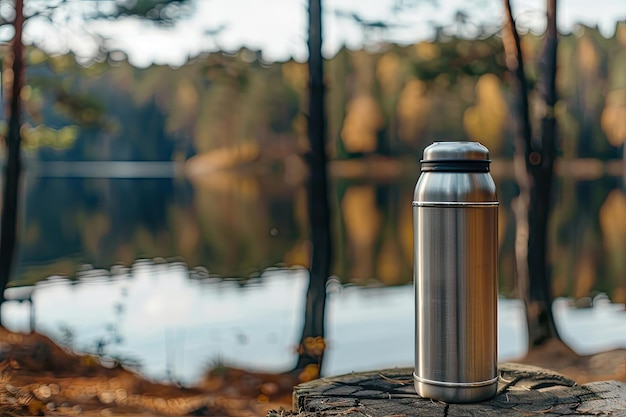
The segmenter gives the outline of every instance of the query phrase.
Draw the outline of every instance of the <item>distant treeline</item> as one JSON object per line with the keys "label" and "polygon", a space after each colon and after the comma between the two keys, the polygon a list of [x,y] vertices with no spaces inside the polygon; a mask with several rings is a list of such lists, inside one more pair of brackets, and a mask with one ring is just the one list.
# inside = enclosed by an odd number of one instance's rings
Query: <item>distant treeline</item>
{"label": "distant treeline", "polygon": [[[251,146],[259,150],[260,159],[277,160],[294,153],[306,153],[306,118],[307,64],[291,61],[280,63],[263,62],[261,53],[243,49],[235,53],[212,53],[195,57],[182,67],[152,66],[144,69],[134,68],[116,52],[86,68],[76,63],[73,55],[48,56],[38,49],[28,49],[27,85],[22,97],[26,100],[27,126],[23,130],[29,155],[38,160],[180,160],[226,147]],[[495,157],[512,155],[513,149],[511,137],[516,116],[510,105],[513,99],[508,85],[501,38],[495,35],[480,39],[455,38],[406,46],[382,45],[375,50],[341,50],[327,62],[327,97],[329,125],[328,149],[332,158],[343,159],[370,154],[397,156],[416,155],[433,140],[479,140],[489,147]],[[626,23],[619,23],[614,36],[606,39],[596,29],[581,26],[575,33],[560,37],[558,79],[559,101],[553,110],[559,121],[562,156],[567,157],[621,158],[626,132]],[[522,37],[528,73],[532,85],[538,72],[541,37],[531,33]],[[544,112],[533,103],[533,114]]]}

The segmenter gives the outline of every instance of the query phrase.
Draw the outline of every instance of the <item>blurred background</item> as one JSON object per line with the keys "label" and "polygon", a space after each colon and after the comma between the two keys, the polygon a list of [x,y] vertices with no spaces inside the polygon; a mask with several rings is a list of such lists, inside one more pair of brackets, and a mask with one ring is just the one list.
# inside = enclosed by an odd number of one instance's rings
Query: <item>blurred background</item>
{"label": "blurred background", "polygon": [[[311,241],[306,192],[307,166],[307,8],[304,2],[200,1],[139,2],[26,2],[25,10],[35,16],[24,27],[25,79],[21,128],[24,165],[19,203],[16,261],[1,310],[3,325],[18,332],[34,329],[75,350],[132,365],[150,379],[195,384],[208,368],[223,365],[273,373],[293,368],[305,316]],[[435,140],[478,140],[489,148],[501,206],[499,214],[500,360],[518,359],[527,352],[527,327],[515,283],[515,221],[510,202],[519,193],[512,167],[515,112],[500,31],[505,15],[500,1],[390,1],[370,2],[329,0],[323,4],[328,166],[333,260],[327,292],[324,374],[413,364],[412,215],[411,202],[422,150]],[[556,323],[564,340],[580,355],[626,346],[626,154],[626,6],[616,1],[563,1],[559,3],[558,100],[554,108],[560,134],[548,245]],[[544,3],[517,1],[516,9],[529,84],[536,84],[545,22]],[[4,94],[13,82],[9,44],[2,45]],[[16,33],[5,25],[0,32],[8,42]],[[532,115],[537,113],[536,96],[530,95]]]}

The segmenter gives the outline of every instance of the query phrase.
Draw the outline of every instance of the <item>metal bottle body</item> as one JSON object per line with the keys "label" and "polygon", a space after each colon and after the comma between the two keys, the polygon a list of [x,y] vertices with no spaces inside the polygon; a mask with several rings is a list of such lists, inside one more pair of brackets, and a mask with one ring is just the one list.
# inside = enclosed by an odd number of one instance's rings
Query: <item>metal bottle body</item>
{"label": "metal bottle body", "polygon": [[416,390],[421,396],[450,402],[469,402],[485,400],[495,395],[497,387],[497,240],[498,206],[495,184],[488,172],[464,172],[460,170],[450,172],[445,170],[422,172],[416,186],[413,204],[414,228],[414,280],[416,307],[416,344],[414,377]]}

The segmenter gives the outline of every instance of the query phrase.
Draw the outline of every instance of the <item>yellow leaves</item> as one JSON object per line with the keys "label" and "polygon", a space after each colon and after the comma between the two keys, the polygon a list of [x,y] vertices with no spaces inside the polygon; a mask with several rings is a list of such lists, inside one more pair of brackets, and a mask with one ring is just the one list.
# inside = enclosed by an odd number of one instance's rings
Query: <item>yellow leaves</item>
{"label": "yellow leaves", "polygon": [[257,143],[248,142],[219,148],[213,150],[190,158],[186,163],[185,170],[188,175],[192,177],[199,176],[210,172],[232,168],[244,164],[249,163],[257,159],[260,154],[260,149]]}
{"label": "yellow leaves", "polygon": [[62,128],[57,131],[57,138],[60,144],[65,147],[71,145],[76,139],[78,135],[79,130],[77,126],[67,126]]}
{"label": "yellow leaves", "polygon": [[319,367],[320,366],[311,364],[312,365],[307,365],[303,371],[299,374],[298,379],[300,383],[308,382],[313,380],[319,378]]}
{"label": "yellow leaves", "polygon": [[27,63],[30,65],[38,65],[44,63],[48,57],[46,53],[40,49],[36,48],[32,49],[31,48],[27,55]]}
{"label": "yellow leaves", "polygon": [[66,126],[58,130],[43,125],[39,125],[35,127],[24,125],[21,130],[21,134],[24,146],[27,149],[35,149],[41,146],[48,146],[57,149],[65,149],[71,147],[74,143],[78,136],[79,130],[77,126]]}
{"label": "yellow leaves", "polygon": [[610,144],[614,146],[621,146],[626,140],[626,90],[625,88],[612,91],[606,96],[605,103],[605,107],[602,113],[600,122],[602,129],[606,135]]}
{"label": "yellow leaves", "polygon": [[599,218],[606,246],[609,248],[621,247],[626,245],[626,216],[623,214],[626,213],[626,195],[620,190],[616,189],[610,192],[600,209]]}
{"label": "yellow leaves", "polygon": [[[299,355],[306,355],[313,358],[321,358],[327,347],[325,339],[320,336],[315,337],[306,337],[302,343],[298,346],[297,351]],[[307,382],[319,378],[319,365],[315,364],[310,364],[305,367],[298,377],[299,382]]]}
{"label": "yellow leaves", "polygon": [[425,60],[430,60],[438,57],[440,53],[440,49],[435,43],[429,42],[420,42],[415,45],[416,53],[418,58]]}
{"label": "yellow leaves", "polygon": [[76,64],[73,56],[69,54],[64,55],[54,55],[49,57],[49,61],[50,65],[55,72],[60,73],[64,71],[68,70]]}
{"label": "yellow leaves", "polygon": [[[9,97],[9,92],[12,91],[12,86],[14,78],[14,73],[12,69],[13,68],[7,67],[3,70],[2,75],[2,79],[3,87],[6,92],[7,98]],[[6,66],[7,61],[12,59],[12,56],[8,56],[10,57],[5,58],[5,64]]]}
{"label": "yellow leaves", "polygon": [[[607,265],[613,276],[623,276],[623,272],[626,265],[626,260],[623,253],[626,249],[626,215],[626,195],[621,189],[614,189],[609,194],[600,209],[599,218],[604,240],[604,244],[607,254]],[[622,285],[615,285],[612,297],[614,302],[621,303],[626,302],[626,288]]]}
{"label": "yellow leaves", "polygon": [[174,93],[174,103],[170,110],[170,116],[167,125],[168,131],[175,131],[183,128],[188,124],[193,124],[195,120],[195,116],[199,105],[200,98],[197,90],[193,83],[189,79],[183,78],[179,80],[179,81]]}
{"label": "yellow leaves", "polygon": [[479,80],[476,86],[476,105],[467,109],[464,114],[463,122],[465,130],[469,137],[479,140],[493,152],[497,152],[500,147],[505,126],[507,113],[507,105],[502,93],[499,79],[494,74],[484,74]]}
{"label": "yellow leaves", "polygon": [[621,45],[626,47],[626,22],[622,21],[617,23],[616,32],[616,37]]}
{"label": "yellow leaves", "polygon": [[315,337],[306,337],[303,342],[299,347],[298,354],[306,354],[313,357],[320,357],[323,353],[326,348],[326,342],[324,338],[320,336]]}
{"label": "yellow leaves", "polygon": [[377,77],[383,91],[383,92],[388,94],[392,91],[396,89],[398,82],[399,59],[397,55],[393,53],[387,53],[382,56],[378,62],[376,69]]}
{"label": "yellow leaves", "polygon": [[[257,178],[253,176],[242,174],[233,170],[218,170],[214,171],[208,171],[204,173],[209,175],[202,175],[200,172],[189,176],[197,190],[202,190],[211,193],[215,192],[237,197],[243,201],[252,202],[257,201],[261,192],[259,186]],[[218,207],[219,211],[224,208]]]}
{"label": "yellow leaves", "polygon": [[100,365],[100,361],[98,357],[94,355],[90,355],[88,354],[86,355],[80,356],[80,359],[81,365],[88,367],[95,367]]}
{"label": "yellow leaves", "polygon": [[377,145],[377,135],[383,124],[383,120],[379,108],[377,101],[370,95],[362,95],[353,99],[347,106],[347,113],[341,133],[341,137],[346,151],[351,153],[360,152],[375,152]]}
{"label": "yellow leaves", "polygon": [[183,79],[179,81],[179,82],[175,97],[176,103],[177,106],[181,106],[183,110],[190,111],[195,109],[198,105],[199,100],[198,93],[195,87],[191,81],[187,79]]}
{"label": "yellow leaves", "polygon": [[377,257],[376,268],[377,276],[381,282],[387,285],[395,285],[400,283],[402,279],[402,270],[401,266],[403,261],[400,255],[400,249],[396,241],[390,239],[385,241]]}
{"label": "yellow leaves", "polygon": [[377,236],[381,220],[381,214],[376,205],[376,198],[374,186],[361,185],[348,188],[341,202],[341,205],[346,231],[351,240],[360,244],[367,245],[373,244]]}
{"label": "yellow leaves", "polygon": [[398,134],[401,139],[407,142],[417,142],[419,131],[425,127],[430,108],[430,102],[426,95],[426,86],[423,81],[416,79],[412,79],[407,82],[400,95],[397,106],[397,112],[399,124],[399,129]]}
{"label": "yellow leaves", "polygon": [[281,68],[283,78],[294,90],[299,91],[305,91],[307,87],[308,79],[308,70],[306,64],[293,61],[290,61],[283,64]]}
{"label": "yellow leaves", "polygon": [[20,92],[20,96],[21,100],[25,101],[29,100],[32,94],[32,87],[28,85],[24,86]]}
{"label": "yellow leaves", "polygon": [[311,252],[311,243],[308,239],[295,243],[293,247],[286,252],[283,258],[284,263],[288,266],[301,266],[305,268],[309,268],[310,264]]}
{"label": "yellow leaves", "polygon": [[376,204],[376,192],[373,185],[360,185],[348,187],[341,202],[344,224],[349,243],[352,267],[349,274],[356,279],[366,279],[372,276],[373,261],[375,254],[374,250],[375,243],[380,231],[382,216]]}
{"label": "yellow leaves", "polygon": [[414,254],[413,253],[414,248],[413,243],[413,210],[411,204],[403,204],[399,216],[398,224],[396,234],[398,240],[404,257],[409,263],[412,263]]}
{"label": "yellow leaves", "polygon": [[596,47],[593,42],[588,36],[580,37],[578,48],[578,64],[583,74],[588,77],[594,77],[598,71],[600,62],[600,57]]}
{"label": "yellow leaves", "polygon": [[531,36],[523,36],[521,39],[521,44],[520,44],[522,51],[522,56],[527,57],[532,59],[536,59],[536,58],[542,49],[543,46],[541,42],[539,42],[537,37]]}
{"label": "yellow leaves", "polygon": [[594,263],[592,254],[587,251],[582,253],[576,262],[576,267],[575,272],[576,278],[575,283],[574,298],[579,299],[586,296],[591,293],[596,277],[595,272],[597,269]]}
{"label": "yellow leaves", "polygon": [[620,287],[613,289],[612,296],[612,302],[616,304],[625,304],[626,302],[626,288]]}

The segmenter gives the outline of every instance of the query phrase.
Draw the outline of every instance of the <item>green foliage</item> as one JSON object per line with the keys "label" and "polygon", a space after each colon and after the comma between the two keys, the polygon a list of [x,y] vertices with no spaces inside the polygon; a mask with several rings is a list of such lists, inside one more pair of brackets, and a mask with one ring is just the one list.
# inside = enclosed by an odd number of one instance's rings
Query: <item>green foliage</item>
{"label": "green foliage", "polygon": [[414,72],[417,77],[425,81],[432,81],[441,76],[445,77],[445,81],[449,84],[455,84],[462,76],[478,76],[488,73],[502,74],[505,68],[502,55],[503,49],[501,39],[495,35],[485,39],[470,40],[461,38],[454,38],[444,42],[417,44],[415,58],[412,63]]}
{"label": "green foliage", "polygon": [[22,130],[22,134],[23,146],[27,149],[35,149],[41,146],[51,147],[57,149],[63,149],[68,148],[73,145],[78,135],[78,130],[77,126],[69,125],[57,130],[47,127],[44,125],[39,125],[33,128],[24,127]]}

